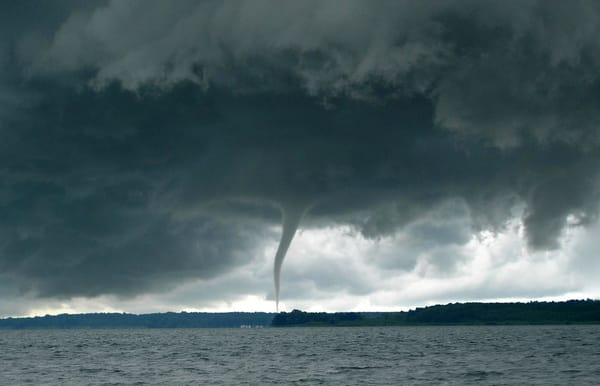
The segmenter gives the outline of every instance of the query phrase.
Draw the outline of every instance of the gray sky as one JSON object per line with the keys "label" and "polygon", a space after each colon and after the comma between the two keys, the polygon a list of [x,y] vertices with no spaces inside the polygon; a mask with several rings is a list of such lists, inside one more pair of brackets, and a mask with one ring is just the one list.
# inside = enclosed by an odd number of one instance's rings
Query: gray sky
{"label": "gray sky", "polygon": [[411,1],[293,1],[256,0],[231,2],[211,1],[96,1],[18,2],[3,4],[0,19],[0,316],[93,311],[274,310],[273,261],[281,233],[281,215],[296,209],[305,213],[283,264],[280,309],[335,310],[392,310],[433,303],[474,300],[600,298],[600,263],[597,258],[600,143],[600,42],[600,4],[590,1],[451,1],[422,3]]}

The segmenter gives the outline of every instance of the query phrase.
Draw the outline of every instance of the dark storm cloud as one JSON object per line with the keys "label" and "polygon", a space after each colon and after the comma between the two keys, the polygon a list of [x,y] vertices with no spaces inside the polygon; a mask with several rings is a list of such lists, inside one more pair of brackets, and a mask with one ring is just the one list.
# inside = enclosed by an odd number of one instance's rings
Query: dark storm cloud
{"label": "dark storm cloud", "polygon": [[424,94],[433,100],[435,121],[438,125],[457,132],[484,136],[504,146],[515,145],[526,135],[543,140],[598,141],[595,125],[598,120],[597,66],[600,60],[600,48],[597,42],[599,6],[593,2],[579,1],[567,4],[563,2],[517,1],[499,3],[491,1],[450,1],[428,4],[406,1],[384,1],[375,5],[359,0],[346,1],[342,7],[337,1],[281,2],[263,0],[238,2],[196,1],[178,2],[176,7],[159,1],[112,3],[93,10],[74,12],[55,34],[50,45],[32,60],[31,68],[34,72],[49,73],[86,68],[97,70],[90,83],[99,87],[118,79],[124,87],[135,90],[148,82],[165,88],[182,80],[190,80],[205,88],[218,83],[240,91],[287,88],[291,79],[308,93],[326,100],[339,95],[357,98],[379,98],[383,95]]}
{"label": "dark storm cloud", "polygon": [[[133,2],[63,3],[46,20],[37,5],[17,10],[2,48],[0,91],[0,275],[19,279],[23,290],[50,296],[96,295],[106,293],[127,295],[158,290],[192,277],[209,278],[247,260],[264,244],[267,227],[281,222],[277,206],[311,206],[305,225],[350,224],[367,237],[377,238],[407,226],[415,254],[424,249],[441,269],[451,269],[452,263],[435,248],[467,243],[469,232],[486,229],[500,230],[520,207],[530,247],[541,249],[557,248],[563,227],[590,223],[596,217],[598,198],[598,68],[600,53],[596,37],[600,19],[596,3],[497,2],[442,2],[423,5],[413,2],[328,2]],[[453,224],[451,207],[458,208],[456,218],[470,218],[470,224]]]}

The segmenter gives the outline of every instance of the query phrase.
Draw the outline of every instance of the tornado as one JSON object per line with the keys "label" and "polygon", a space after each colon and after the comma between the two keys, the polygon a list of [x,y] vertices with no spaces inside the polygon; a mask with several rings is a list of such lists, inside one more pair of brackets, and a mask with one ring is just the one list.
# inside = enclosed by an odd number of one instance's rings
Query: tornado
{"label": "tornado", "polygon": [[274,279],[276,303],[276,311],[278,312],[280,293],[280,279],[282,264],[294,235],[305,212],[305,207],[286,205],[288,206],[283,205],[281,209],[282,213],[282,232],[281,237],[277,251],[275,255],[274,266]]}

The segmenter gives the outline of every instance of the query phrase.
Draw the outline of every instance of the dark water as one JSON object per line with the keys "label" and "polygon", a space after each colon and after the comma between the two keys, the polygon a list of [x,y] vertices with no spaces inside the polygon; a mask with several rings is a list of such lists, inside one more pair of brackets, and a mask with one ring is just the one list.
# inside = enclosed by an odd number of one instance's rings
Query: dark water
{"label": "dark water", "polygon": [[0,385],[38,384],[42,385],[121,384],[216,384],[229,385],[299,384],[376,385],[486,385],[521,384],[600,385],[600,326],[516,326],[438,327],[238,329],[126,330],[50,330],[0,331]]}

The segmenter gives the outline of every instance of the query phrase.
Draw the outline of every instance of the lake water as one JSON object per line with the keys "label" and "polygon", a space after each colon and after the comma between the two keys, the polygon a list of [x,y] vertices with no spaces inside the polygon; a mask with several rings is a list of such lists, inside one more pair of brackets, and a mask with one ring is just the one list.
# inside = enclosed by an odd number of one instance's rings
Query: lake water
{"label": "lake water", "polygon": [[314,385],[321,384],[344,385],[496,385],[505,384],[576,385],[600,385],[600,325],[586,326],[490,326],[430,327],[242,329],[88,330],[0,330],[0,385],[38,384],[42,385],[157,384],[251,385],[282,384]]}

